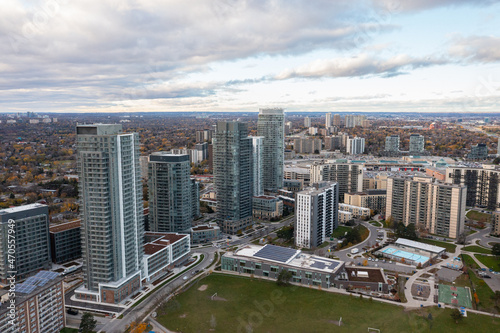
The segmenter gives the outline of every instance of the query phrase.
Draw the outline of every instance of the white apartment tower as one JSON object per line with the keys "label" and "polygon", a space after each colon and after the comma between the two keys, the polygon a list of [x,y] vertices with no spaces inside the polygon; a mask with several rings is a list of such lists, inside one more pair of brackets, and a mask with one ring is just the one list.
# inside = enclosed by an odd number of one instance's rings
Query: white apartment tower
{"label": "white apartment tower", "polygon": [[136,292],[141,285],[144,228],[141,171],[139,160],[139,137],[137,133],[123,133],[121,124],[77,125],[77,162],[79,178],[79,194],[81,202],[83,273],[84,284],[75,291],[76,298],[86,300],[110,303],[119,303]]}
{"label": "white apartment tower", "polygon": [[326,117],[325,126],[327,129],[332,126],[332,114],[330,113],[326,113]]}
{"label": "white apartment tower", "polygon": [[331,236],[338,224],[338,185],[334,182],[324,182],[314,184],[313,187],[297,193],[296,200],[295,244],[297,247],[308,248],[318,247]]}
{"label": "white apartment tower", "polygon": [[259,196],[264,195],[263,182],[263,176],[264,172],[263,165],[263,137],[258,136],[254,137],[250,137],[252,140],[253,163],[252,167],[253,173],[253,196]]}
{"label": "white apartment tower", "polygon": [[365,138],[353,137],[355,138],[351,138],[347,139],[347,142],[346,151],[348,154],[355,155],[363,154],[365,149]]}

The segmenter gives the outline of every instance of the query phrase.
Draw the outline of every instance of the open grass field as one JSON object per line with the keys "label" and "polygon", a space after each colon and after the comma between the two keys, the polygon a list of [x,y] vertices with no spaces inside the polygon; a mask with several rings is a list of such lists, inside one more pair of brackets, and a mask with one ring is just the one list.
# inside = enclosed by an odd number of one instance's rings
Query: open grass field
{"label": "open grass field", "polygon": [[487,254],[491,254],[491,250],[489,249],[484,248],[479,246],[473,245],[471,246],[467,246],[463,248],[462,247],[462,251],[466,251],[478,253]]}
{"label": "open grass field", "polygon": [[470,210],[466,215],[469,219],[482,222],[489,222],[491,218],[491,215],[486,213],[482,213],[474,210]]}
{"label": "open grass field", "polygon": [[383,226],[380,222],[374,221],[372,221],[368,222],[376,227],[381,227]]}
{"label": "open grass field", "polygon": [[[400,333],[429,332],[428,313],[432,314],[432,331],[437,332],[492,332],[500,330],[500,319],[477,315],[470,313],[460,324],[456,324],[450,316],[451,310],[434,308],[406,311],[401,307],[372,300],[343,295],[334,294],[323,291],[301,287],[280,287],[274,282],[235,276],[213,274],[201,280],[187,291],[177,296],[159,309],[157,320],[169,329],[179,332],[287,332],[367,332],[368,327],[378,328],[383,333],[396,332]],[[338,326],[338,320],[342,316],[342,326]],[[210,299],[217,291],[217,300]]]}
{"label": "open grass field", "polygon": [[448,253],[454,253],[456,249],[456,245],[451,243],[448,243],[440,241],[422,238],[423,239],[418,239],[418,241],[424,243],[433,245],[445,248]]}
{"label": "open grass field", "polygon": [[500,272],[500,260],[498,257],[482,255],[475,255],[476,258],[483,264],[489,268],[493,269],[495,271]]}

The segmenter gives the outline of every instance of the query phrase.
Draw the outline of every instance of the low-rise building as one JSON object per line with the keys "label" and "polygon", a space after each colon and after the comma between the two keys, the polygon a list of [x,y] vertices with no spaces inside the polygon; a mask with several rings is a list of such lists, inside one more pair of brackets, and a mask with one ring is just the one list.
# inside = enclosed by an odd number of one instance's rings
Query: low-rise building
{"label": "low-rise building", "polygon": [[352,213],[351,212],[339,210],[338,213],[338,215],[339,223],[344,224],[349,223],[347,222],[353,221],[354,218]]}
{"label": "low-rise building", "polygon": [[189,257],[190,250],[190,235],[186,234],[155,232],[145,232],[143,264],[142,283],[152,283],[162,277],[175,266],[178,266],[185,262]]}
{"label": "low-rise building", "polygon": [[274,218],[280,218],[283,214],[283,202],[278,197],[270,196],[253,196],[253,217],[260,219],[268,220]]}
{"label": "low-rise building", "polygon": [[51,256],[53,262],[58,264],[70,261],[82,257],[81,240],[81,220],[77,220],[69,222],[53,225],[51,225],[49,229],[50,235]]}
{"label": "low-rise building", "polygon": [[[24,332],[43,333],[58,333],[65,327],[65,306],[63,280],[58,273],[46,271],[40,271],[34,276],[30,277],[23,283],[16,285],[16,290],[15,295],[9,292],[2,295],[0,303],[0,332],[5,333],[20,333]],[[15,320],[12,320],[12,315],[14,315]]]}
{"label": "low-rise building", "polygon": [[316,286],[324,289],[335,288],[364,292],[389,293],[389,286],[382,270],[378,268],[362,268],[345,266],[343,261],[326,258],[303,253],[302,251],[268,244],[264,246],[248,245],[236,252],[227,252],[222,256],[221,263],[222,271],[245,275],[262,277],[272,279],[277,279],[280,272],[284,270],[290,272],[292,276],[290,282],[304,286]]}
{"label": "low-rise building", "polygon": [[221,237],[220,227],[214,222],[207,224],[202,224],[197,226],[190,229],[191,236],[191,240],[192,244],[197,244],[209,242],[219,240]]}
{"label": "low-rise building", "polygon": [[296,193],[302,190],[304,186],[304,180],[302,179],[284,179],[283,182],[283,189]]}
{"label": "low-rise building", "polygon": [[362,207],[346,204],[341,203],[340,205],[339,203],[339,211],[349,212],[351,213],[353,218],[359,218],[370,217],[370,210],[371,209]]}

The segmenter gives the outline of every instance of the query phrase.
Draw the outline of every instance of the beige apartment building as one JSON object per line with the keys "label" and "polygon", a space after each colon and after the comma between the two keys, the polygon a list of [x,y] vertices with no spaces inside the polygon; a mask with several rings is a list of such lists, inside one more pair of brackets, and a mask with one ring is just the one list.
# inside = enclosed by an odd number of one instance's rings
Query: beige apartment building
{"label": "beige apartment building", "polygon": [[388,179],[387,193],[386,212],[386,217],[392,217],[395,222],[401,222],[407,225],[414,223],[418,229],[426,231],[430,233],[456,239],[464,230],[466,199],[466,186],[437,183],[434,178],[428,177],[393,177]]}

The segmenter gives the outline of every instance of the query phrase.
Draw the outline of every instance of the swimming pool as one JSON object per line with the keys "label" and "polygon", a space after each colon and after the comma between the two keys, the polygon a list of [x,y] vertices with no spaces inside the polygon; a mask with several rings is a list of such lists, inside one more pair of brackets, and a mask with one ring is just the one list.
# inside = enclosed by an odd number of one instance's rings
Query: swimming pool
{"label": "swimming pool", "polygon": [[381,252],[385,254],[400,258],[404,258],[405,260],[409,260],[414,262],[423,264],[427,262],[429,259],[429,257],[424,256],[407,252],[405,251],[390,247],[386,247],[386,248],[380,251]]}

